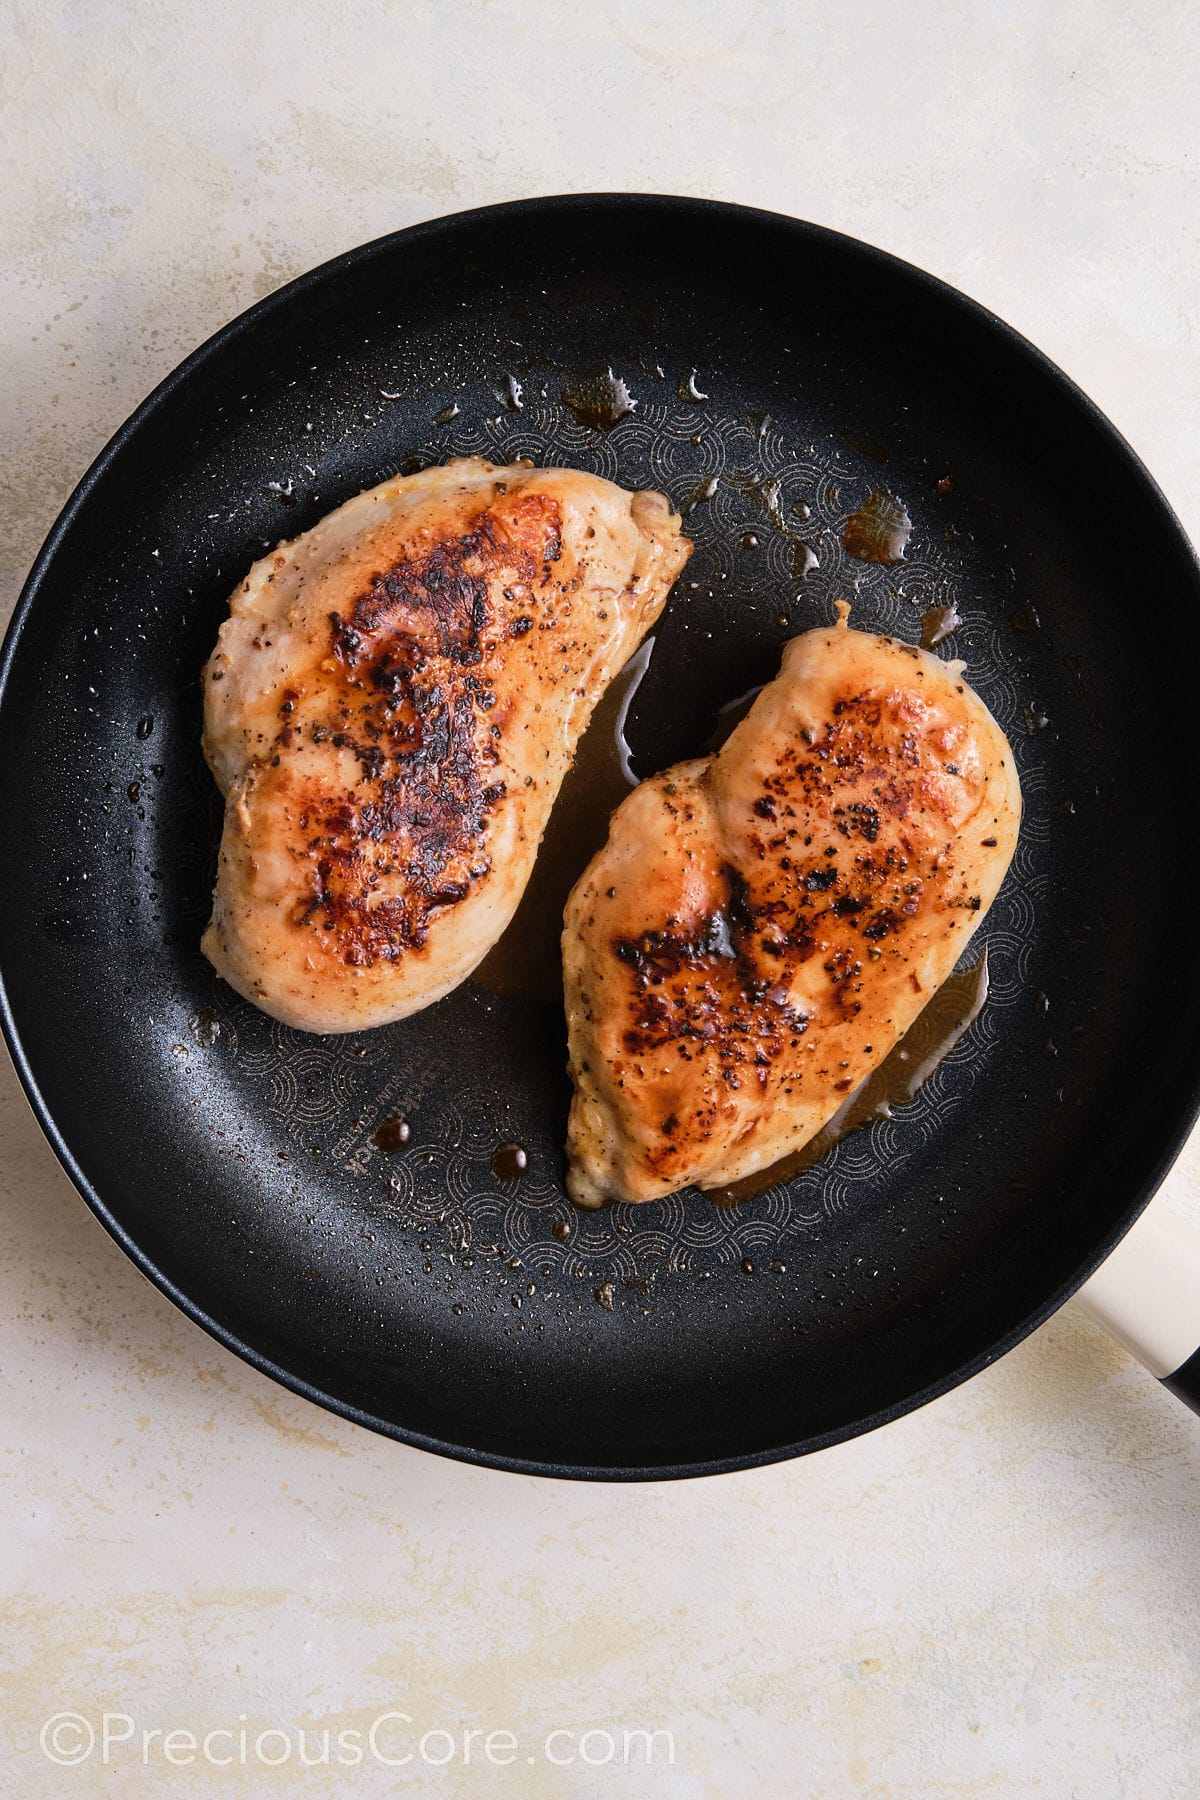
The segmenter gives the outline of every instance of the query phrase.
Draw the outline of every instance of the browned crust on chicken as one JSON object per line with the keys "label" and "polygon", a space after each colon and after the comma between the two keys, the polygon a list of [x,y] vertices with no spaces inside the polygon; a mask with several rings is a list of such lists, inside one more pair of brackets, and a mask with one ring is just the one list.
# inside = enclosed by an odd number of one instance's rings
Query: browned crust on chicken
{"label": "browned crust on chicken", "polygon": [[[335,934],[347,963],[367,966],[425,943],[431,913],[461,903],[492,868],[483,835],[488,816],[506,792],[496,745],[509,709],[498,705],[493,660],[503,642],[532,630],[538,591],[548,587],[561,554],[561,509],[550,497],[534,493],[477,513],[460,536],[377,573],[345,612],[329,614],[329,655],[321,664],[324,676],[300,719],[290,691],[281,704],[279,746],[288,749],[302,736],[352,751],[362,775],[355,787],[331,797],[322,783],[309,782],[298,797],[305,856],[311,865],[312,897],[297,904],[294,924]],[[497,620],[490,598],[495,585],[528,589],[529,610]],[[404,865],[404,892],[379,898],[382,880]]]}

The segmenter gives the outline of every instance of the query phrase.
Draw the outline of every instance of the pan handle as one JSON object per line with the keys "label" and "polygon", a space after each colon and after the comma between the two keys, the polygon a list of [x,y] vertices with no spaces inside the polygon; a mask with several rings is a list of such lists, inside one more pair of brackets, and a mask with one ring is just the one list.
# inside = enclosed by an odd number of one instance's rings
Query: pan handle
{"label": "pan handle", "polygon": [[1080,1289],[1077,1296],[1092,1317],[1187,1405],[1200,1413],[1200,1228],[1158,1202],[1147,1209],[1092,1277]]}

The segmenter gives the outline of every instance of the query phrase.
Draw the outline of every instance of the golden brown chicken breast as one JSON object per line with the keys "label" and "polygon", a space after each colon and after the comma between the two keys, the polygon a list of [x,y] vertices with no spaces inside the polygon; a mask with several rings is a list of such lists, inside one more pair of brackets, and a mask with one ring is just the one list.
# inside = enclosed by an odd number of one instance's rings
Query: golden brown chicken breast
{"label": "golden brown chicken breast", "polygon": [[576,1086],[568,1133],[569,1191],[581,1205],[650,1200],[691,1184],[717,1189],[765,1170],[808,1142],[895,1044],[951,970],[997,893],[1015,848],[1022,804],[1010,746],[956,667],[907,644],[849,629],[843,602],[837,626],[808,632],[786,646],[780,672],[715,756],[682,764],[640,785],[614,813],[607,845],[588,867],[567,901],[563,946],[571,1072]]}
{"label": "golden brown chicken breast", "polygon": [[579,471],[492,466],[474,457],[389,481],[351,501],[256,564],[235,594],[204,676],[206,757],[227,799],[218,881],[203,951],[236,991],[288,1025],[325,1034],[382,1025],[429,1005],[468,976],[509,923],[527,881],[549,812],[593,705],[654,622],[691,548],[669,503],[657,492],[631,493]]}

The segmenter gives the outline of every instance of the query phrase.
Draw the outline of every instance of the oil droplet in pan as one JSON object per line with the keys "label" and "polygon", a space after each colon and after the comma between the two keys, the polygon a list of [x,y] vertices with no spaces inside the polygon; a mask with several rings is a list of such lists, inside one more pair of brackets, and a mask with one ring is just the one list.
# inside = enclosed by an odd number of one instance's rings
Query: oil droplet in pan
{"label": "oil droplet in pan", "polygon": [[952,601],[949,605],[924,609],[921,614],[921,643],[923,648],[932,649],[950,637],[963,622]]}
{"label": "oil droplet in pan", "polygon": [[986,948],[977,963],[950,976],[933,996],[908,1031],[824,1127],[807,1144],[778,1162],[723,1188],[711,1190],[709,1196],[717,1205],[734,1205],[809,1170],[849,1134],[877,1119],[890,1118],[893,1108],[911,1101],[983,1010],[988,991],[988,967]]}
{"label": "oil droplet in pan", "polygon": [[528,1153],[522,1145],[515,1143],[506,1143],[497,1147],[492,1156],[491,1163],[493,1175],[500,1180],[515,1180],[524,1174],[528,1165]]}
{"label": "oil droplet in pan", "polygon": [[382,1121],[375,1129],[374,1140],[378,1148],[385,1153],[394,1153],[408,1143],[411,1135],[411,1129],[407,1119],[397,1116]]}
{"label": "oil droplet in pan", "polygon": [[210,1048],[215,1045],[221,1033],[220,1021],[209,1011],[198,1011],[189,1018],[189,1030],[194,1041],[200,1048]]}
{"label": "oil droplet in pan", "polygon": [[1041,630],[1040,614],[1029,600],[1021,600],[1009,615],[1009,624],[1016,633],[1023,635],[1033,635]]}
{"label": "oil droplet in pan", "polygon": [[791,545],[790,572],[794,579],[802,579],[820,566],[817,554],[806,540],[796,536],[791,536]]}
{"label": "oil droplet in pan", "polygon": [[912,527],[912,523],[902,502],[886,491],[874,491],[848,519],[843,532],[843,546],[850,555],[861,561],[886,566],[894,565],[904,558]]}
{"label": "oil droplet in pan", "polygon": [[608,431],[623,417],[631,413],[638,404],[622,378],[615,375],[611,367],[604,373],[570,380],[564,386],[560,397],[579,425]]}
{"label": "oil droplet in pan", "polygon": [[[818,557],[811,545],[790,528],[785,518],[782,501],[782,484],[777,477],[762,477],[749,472],[739,471],[730,476],[731,483],[741,494],[761,509],[771,527],[786,537],[790,547],[789,569],[793,579],[801,579],[820,566]],[[806,502],[794,500],[790,509],[795,516],[806,519],[812,515]],[[757,533],[748,530],[741,538],[742,548],[756,548],[759,542]],[[695,500],[695,496],[690,496],[684,508],[685,514]],[[711,481],[715,490],[716,477]]]}
{"label": "oil droplet in pan", "polygon": [[762,476],[746,471],[736,471],[730,477],[731,484],[746,498],[752,501],[775,528],[782,531],[787,530],[783,520],[781,499],[782,485],[777,476]]}
{"label": "oil droplet in pan", "polygon": [[720,478],[717,474],[701,480],[687,497],[680,508],[681,516],[685,517],[698,505],[712,500],[717,490]]}

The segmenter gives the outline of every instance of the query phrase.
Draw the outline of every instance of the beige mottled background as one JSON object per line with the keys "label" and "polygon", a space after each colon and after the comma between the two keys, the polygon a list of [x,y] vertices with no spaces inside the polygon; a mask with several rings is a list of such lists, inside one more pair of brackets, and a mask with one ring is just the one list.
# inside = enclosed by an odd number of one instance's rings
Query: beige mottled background
{"label": "beige mottled background", "polygon": [[[558,1485],[454,1466],[373,1438],[272,1387],[188,1324],[126,1264],[57,1170],[6,1068],[0,1079],[0,1793],[18,1795],[341,1793],[710,1796],[1189,1796],[1200,1789],[1200,1425],[1071,1308],[970,1387],[876,1435],[799,1464],[704,1484],[614,1489]],[[1200,19],[1194,0],[896,0],[829,6],[671,0],[305,1],[268,9],[215,0],[8,0],[0,5],[1,587],[6,608],[67,491],[124,415],[198,339],[279,283],[349,245],[441,211],[538,192],[606,187],[698,192],[778,208],[856,233],[930,268],[998,310],[1079,378],[1148,460],[1195,536],[1200,534],[1200,166],[1197,155]],[[37,1747],[47,1715],[127,1713],[140,1728],[361,1729],[392,1708],[430,1729],[511,1729],[523,1742],[512,1767],[178,1767],[128,1748],[56,1771]],[[653,1768],[526,1762],[549,1730],[670,1729],[676,1761]],[[1160,1203],[1195,1208],[1197,1152]],[[1131,597],[1131,625],[1151,619],[1149,594]]]}

